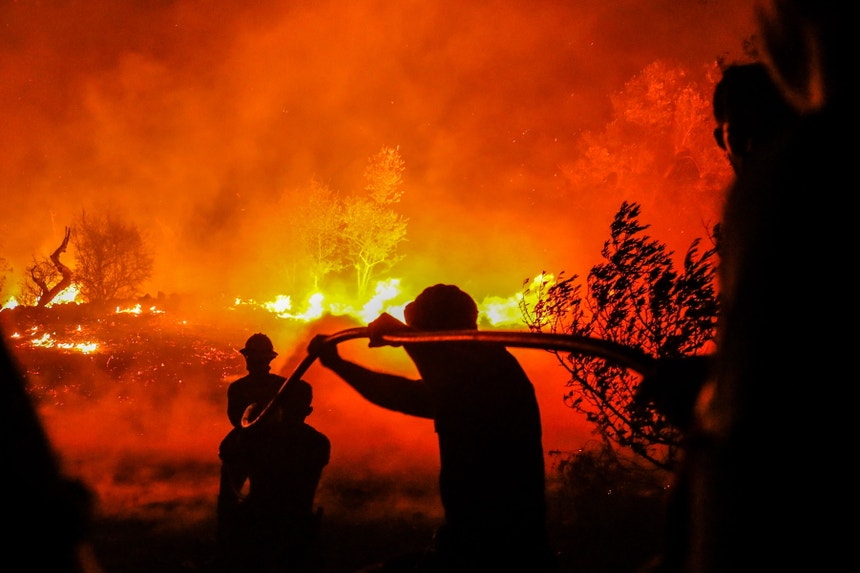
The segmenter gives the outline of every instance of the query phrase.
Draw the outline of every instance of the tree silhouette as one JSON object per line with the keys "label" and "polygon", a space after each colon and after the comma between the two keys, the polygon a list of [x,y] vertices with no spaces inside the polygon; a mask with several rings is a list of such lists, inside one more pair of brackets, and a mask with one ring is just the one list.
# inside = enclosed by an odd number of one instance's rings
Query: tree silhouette
{"label": "tree silhouette", "polygon": [[368,160],[364,173],[364,177],[366,181],[365,190],[369,192],[371,200],[380,205],[387,205],[399,202],[403,194],[402,185],[402,173],[405,168],[405,163],[400,154],[399,147],[384,147]]}
{"label": "tree silhouette", "polygon": [[363,297],[367,292],[373,276],[382,269],[388,269],[400,259],[396,254],[396,248],[405,239],[407,220],[390,207],[401,200],[402,194],[402,173],[405,167],[398,148],[383,147],[379,152],[370,157],[364,173],[367,195],[347,198],[344,205],[341,235],[344,241],[345,261],[354,268],[358,296]]}
{"label": "tree silhouette", "polygon": [[575,159],[560,166],[562,172],[573,189],[589,191],[570,195],[578,202],[577,209],[593,211],[594,205],[587,202],[616,198],[619,203],[626,198],[636,197],[639,204],[649,209],[656,208],[669,202],[675,212],[692,210],[726,186],[731,181],[732,171],[723,154],[713,141],[712,93],[719,73],[717,65],[698,75],[669,61],[657,60],[626,82],[623,89],[611,97],[612,119],[602,130],[583,133]]}
{"label": "tree silhouette", "polygon": [[[715,333],[718,305],[715,282],[715,269],[717,226],[712,231],[713,247],[700,251],[700,237],[691,243],[683,259],[683,271],[676,271],[671,253],[665,245],[644,233],[650,227],[639,222],[640,205],[624,201],[610,226],[610,237],[600,251],[605,261],[591,268],[584,285],[576,274],[565,279],[562,272],[556,280],[526,281],[520,307],[530,330],[594,337],[637,348],[656,358],[675,358],[700,354],[710,349]],[[677,458],[681,437],[679,428],[652,408],[634,399],[640,375],[599,358],[578,354],[553,353],[571,375],[564,399],[569,407],[586,415],[604,439],[629,448],[636,454],[663,469],[671,469]]]}
{"label": "tree silhouette", "polygon": [[61,243],[48,259],[35,262],[29,270],[30,278],[32,285],[25,285],[26,298],[35,300],[36,306],[44,307],[50,304],[56,296],[72,284],[73,280],[73,273],[71,269],[60,261],[60,257],[67,249],[71,234],[71,229],[67,227],[64,234],[64,238]]}
{"label": "tree silhouette", "polygon": [[297,203],[293,223],[299,248],[294,250],[300,259],[305,272],[312,282],[314,291],[318,290],[323,279],[331,273],[343,269],[346,265],[343,256],[345,249],[344,240],[341,234],[343,226],[344,208],[341,200],[329,186],[314,178],[307,187],[302,190],[303,201]]}
{"label": "tree silhouette", "polygon": [[139,294],[138,289],[152,274],[153,260],[146,247],[140,232],[136,226],[126,223],[111,213],[104,214],[93,217],[82,211],[75,226],[76,268],[76,282],[80,287],[82,297],[89,302],[100,302],[133,298]]}
{"label": "tree silhouette", "polygon": [[5,257],[0,256],[0,298],[0,308],[2,308],[4,297],[5,299],[5,288],[7,280],[8,274],[13,270]]}

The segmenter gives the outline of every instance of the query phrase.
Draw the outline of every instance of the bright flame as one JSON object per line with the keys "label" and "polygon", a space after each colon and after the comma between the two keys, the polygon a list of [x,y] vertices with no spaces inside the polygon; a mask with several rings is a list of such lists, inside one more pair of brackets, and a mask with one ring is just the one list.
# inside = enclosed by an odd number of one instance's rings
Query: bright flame
{"label": "bright flame", "polygon": [[[324,293],[318,292],[309,296],[303,310],[299,313],[293,310],[292,298],[288,295],[279,295],[272,301],[261,304],[251,300],[234,299],[234,305],[250,305],[265,309],[281,318],[310,322],[329,312],[334,315],[351,316],[367,324],[385,312],[403,321],[405,306],[416,297],[407,295],[402,291],[400,278],[390,278],[378,282],[371,298],[359,308],[345,303],[327,301]],[[495,327],[523,325],[521,306],[524,297],[521,292],[508,297],[488,296],[479,305],[479,322]],[[86,354],[98,352],[100,348],[99,343],[90,341],[58,341],[49,333],[39,333],[37,327],[29,331],[30,344],[35,347],[55,348],[76,351]],[[532,282],[526,296],[536,300],[537,291],[555,283],[554,275],[540,274]],[[115,306],[115,313],[139,315],[145,312],[140,303],[129,307]],[[63,291],[65,301],[74,301],[78,295],[78,289],[71,287]],[[165,313],[153,306],[146,310],[151,313]],[[21,338],[20,333],[13,333],[12,338]],[[77,331],[81,334],[82,328],[78,325]]]}
{"label": "bright flame", "polygon": [[57,348],[67,349],[71,349],[76,350],[84,354],[90,354],[95,352],[99,349],[99,344],[94,342],[89,342],[85,343],[57,343]]}
{"label": "bright flame", "polygon": [[274,302],[264,303],[264,308],[271,311],[280,316],[285,315],[292,309],[292,304],[291,297],[286,295],[279,295]]}
{"label": "bright flame", "polygon": [[46,347],[50,348],[55,346],[55,342],[50,334],[46,333],[39,338],[35,338],[30,341],[31,345],[39,347]]}
{"label": "bright flame", "polygon": [[[289,295],[278,295],[273,301],[258,303],[253,300],[234,299],[235,306],[246,305],[259,307],[275,314],[281,318],[299,320],[308,322],[317,319],[327,312],[339,316],[350,316],[366,324],[374,320],[384,312],[404,321],[404,307],[415,298],[403,292],[400,278],[388,278],[377,283],[372,297],[359,308],[341,301],[329,301],[323,293],[317,292],[310,296],[302,312],[294,311],[292,299]],[[495,327],[506,326],[522,326],[524,322],[520,306],[524,297],[520,292],[509,297],[489,296],[478,304],[480,321]],[[532,286],[553,284],[554,276],[541,274],[533,280]],[[536,299],[537,294],[530,294],[532,298]]]}
{"label": "bright flame", "polygon": [[166,311],[160,309],[155,306],[152,306],[147,309],[143,309],[140,303],[130,307],[121,307],[119,306],[115,307],[115,313],[120,314],[129,314],[140,315],[145,311],[151,314],[164,314]]}
{"label": "bright flame", "polygon": [[521,324],[523,319],[520,307],[521,293],[507,299],[499,297],[486,297],[483,302],[479,306],[479,314],[483,315],[492,326],[499,326],[513,324]]}
{"label": "bright flame", "polygon": [[375,294],[368,303],[365,304],[359,314],[361,319],[366,323],[371,321],[384,312],[397,316],[402,319],[402,307],[400,307],[400,316],[396,315],[393,308],[389,309],[385,303],[394,299],[401,294],[400,283],[400,279],[394,278],[378,282],[375,290]]}
{"label": "bright flame", "polygon": [[72,283],[53,298],[46,306],[50,307],[56,304],[75,303],[80,303],[80,291],[78,285],[74,283]]}
{"label": "bright flame", "polygon": [[18,303],[14,296],[11,296],[7,302],[2,308],[12,309],[17,307]]}
{"label": "bright flame", "polygon": [[291,313],[292,307],[292,300],[290,296],[286,295],[278,295],[274,301],[270,302],[262,303],[262,307],[282,318],[286,318],[297,319],[305,321],[310,321],[320,317],[325,311],[322,305],[323,297],[323,293],[314,293],[309,297],[306,310],[300,313]]}
{"label": "bright flame", "polygon": [[[100,346],[97,342],[59,342],[49,333],[45,333],[40,336],[36,336],[37,328],[31,329],[33,336],[29,342],[32,347],[57,348],[67,350],[74,350],[86,354],[90,354],[96,352]],[[12,336],[12,338],[21,338],[20,334],[16,332]],[[82,331],[80,324],[77,329],[78,333]]]}
{"label": "bright flame", "polygon": [[319,318],[327,312],[336,315],[347,315],[366,322],[373,320],[383,312],[387,312],[402,320],[402,310],[407,302],[397,305],[389,302],[403,296],[400,286],[400,279],[392,278],[377,282],[374,296],[359,309],[350,304],[334,301],[328,302],[324,293],[316,292],[309,296],[302,312],[294,312],[292,298],[288,295],[279,295],[272,301],[261,303],[252,300],[234,299],[234,305],[238,306],[245,305],[257,306],[275,314],[281,318],[299,320],[309,322]]}
{"label": "bright flame", "polygon": [[314,293],[309,299],[308,304],[308,308],[302,316],[306,320],[310,320],[318,318],[323,315],[324,311],[322,304],[324,297],[322,293]]}

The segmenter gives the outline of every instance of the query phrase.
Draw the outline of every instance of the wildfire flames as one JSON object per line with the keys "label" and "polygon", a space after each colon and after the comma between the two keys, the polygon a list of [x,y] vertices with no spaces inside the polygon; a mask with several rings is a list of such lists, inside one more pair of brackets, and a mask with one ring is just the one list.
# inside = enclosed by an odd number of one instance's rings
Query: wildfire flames
{"label": "wildfire flames", "polygon": [[[292,308],[286,296],[262,303],[234,298],[221,312],[206,314],[188,311],[195,303],[169,300],[125,305],[100,310],[87,304],[64,303],[42,308],[21,306],[0,310],[0,329],[12,333],[9,343],[28,375],[28,388],[68,472],[83,479],[97,495],[99,515],[106,519],[140,520],[173,531],[198,531],[213,519],[219,472],[217,445],[229,429],[226,414],[226,390],[230,382],[244,374],[244,364],[237,350],[253,330],[270,334],[279,353],[272,370],[288,376],[314,332],[332,333],[366,323],[362,313],[388,312],[402,318],[402,308],[412,298],[397,288],[400,282],[391,279],[381,284],[370,301],[351,310],[356,314],[334,316],[328,308],[352,308],[318,295],[303,308]],[[409,514],[410,529],[424,539],[441,515],[436,491],[437,449],[432,423],[376,408],[321,368],[313,367],[303,376],[314,385],[314,411],[308,421],[329,436],[333,445],[332,461],[325,471],[318,499],[329,521],[346,520],[365,530],[370,522],[395,523]],[[587,442],[590,430],[584,422],[573,417],[559,396],[564,379],[556,363],[545,352],[520,352],[520,359],[535,383],[541,405],[547,452],[570,451]],[[519,296],[489,297],[479,304],[482,329],[515,328]],[[344,343],[344,354],[381,368],[410,373],[409,361],[394,349],[372,349]]]}
{"label": "wildfire flames", "polygon": [[[540,268],[584,276],[599,257],[612,217],[622,200],[639,201],[654,235],[679,253],[717,219],[728,165],[713,144],[707,88],[715,62],[743,50],[753,14],[748,2],[407,2],[380,9],[380,2],[227,3],[217,11],[200,10],[196,2],[97,2],[97,10],[84,3],[7,2],[0,5],[4,34],[0,42],[0,102],[7,124],[0,135],[0,176],[4,183],[0,246],[0,330],[27,376],[29,390],[67,469],[92,486],[106,515],[156,514],[175,527],[210,517],[218,485],[218,443],[227,431],[226,388],[246,371],[238,349],[254,331],[270,335],[278,353],[272,370],[288,376],[313,335],[366,324],[385,312],[402,319],[404,306],[425,287],[437,283],[457,284],[478,302],[480,329],[525,330],[520,309],[524,277],[551,284]],[[355,513],[439,516],[434,481],[438,455],[432,423],[375,408],[323,368],[311,367],[305,377],[315,386],[312,424],[332,438],[333,453],[322,484],[321,504]],[[311,277],[305,263],[316,254],[300,246],[303,233],[331,223],[308,197],[319,179],[337,198],[364,198],[364,160],[387,146],[398,149],[406,163],[395,211],[409,226],[387,265],[357,290],[350,266]],[[43,307],[32,306],[25,287],[36,262],[58,248],[62,234],[84,210],[94,215],[109,209],[136,227],[153,256],[153,271],[139,291],[157,294],[106,306],[84,301],[74,281]],[[547,351],[515,350],[539,393],[546,451],[576,450],[592,438],[588,421],[574,418],[562,399],[567,374]],[[344,356],[409,376],[415,372],[401,349],[345,343]],[[368,476],[385,485],[374,498],[355,483]],[[68,268],[75,267],[75,236],[69,243]],[[674,85],[685,97],[666,96]]]}
{"label": "wildfire flames", "polygon": [[[363,325],[370,322],[384,312],[403,320],[403,309],[412,298],[405,298],[400,288],[400,280],[393,278],[378,282],[374,294],[365,304],[358,308],[333,300],[318,292],[311,295],[302,309],[295,309],[290,295],[277,295],[273,301],[260,302],[235,298],[228,310],[247,308],[265,311],[280,319],[308,323],[319,319],[325,315],[345,316],[353,318]],[[100,341],[86,339],[86,330],[80,325],[73,329],[66,329],[61,336],[56,332],[45,332],[37,325],[23,332],[14,331],[9,335],[13,340],[26,342],[33,347],[52,348],[89,354],[99,352],[103,345]],[[520,306],[522,293],[506,297],[486,297],[479,305],[479,321],[486,327],[523,328]],[[128,306],[116,306],[113,312],[118,315],[161,315],[168,312],[157,305],[145,306],[139,302]],[[63,305],[83,305],[77,285],[72,284],[45,307],[52,308]],[[532,286],[541,283],[551,284],[554,279],[552,274],[541,274],[532,279]],[[11,310],[19,306],[12,298],[4,308]]]}

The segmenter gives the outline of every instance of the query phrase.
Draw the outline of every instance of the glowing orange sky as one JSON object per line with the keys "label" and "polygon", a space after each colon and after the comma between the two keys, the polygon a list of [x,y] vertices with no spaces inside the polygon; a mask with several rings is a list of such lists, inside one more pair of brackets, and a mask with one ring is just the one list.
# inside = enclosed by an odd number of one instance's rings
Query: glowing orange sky
{"label": "glowing orange sky", "polygon": [[[3,184],[0,253],[18,273],[58,247],[64,228],[81,209],[115,208],[137,224],[155,246],[155,276],[145,288],[151,293],[197,291],[236,297],[247,283],[267,280],[267,268],[291,257],[258,229],[280,198],[301,200],[293,191],[316,176],[338,190],[357,187],[366,159],[383,146],[398,146],[405,161],[404,198],[398,209],[409,221],[403,261],[393,270],[413,292],[436,282],[456,283],[480,301],[487,296],[510,296],[540,271],[586,273],[604,240],[616,202],[586,213],[573,208],[558,166],[569,161],[579,135],[606,124],[611,110],[609,96],[654,59],[671,58],[698,68],[725,54],[736,54],[751,29],[751,6],[745,0],[497,1],[268,1],[241,8],[235,2],[74,0],[59,2],[22,1],[0,3],[0,180]],[[129,415],[122,404],[94,404],[45,421],[62,448],[154,448],[212,460],[228,423],[222,405],[176,395],[165,412]],[[330,475],[366,456],[381,454],[377,463],[435,463],[433,425],[373,407],[315,365],[306,375],[317,388],[317,410],[308,421],[329,434],[335,446]],[[549,355],[531,349],[519,352],[541,398],[546,449],[578,447],[588,434],[561,402],[565,375]],[[670,227],[701,236],[703,215],[684,219],[675,212],[643,212],[658,238]],[[282,357],[303,351],[308,338],[271,332]],[[254,326],[237,326],[236,346],[241,344]],[[394,449],[422,455],[399,459]],[[712,214],[720,198],[702,208]],[[85,473],[98,480],[99,467]]]}
{"label": "glowing orange sky", "polygon": [[[410,220],[404,258],[393,274],[412,278],[416,289],[432,282],[457,282],[477,298],[514,293],[524,279],[544,270],[584,272],[575,259],[598,252],[615,205],[600,214],[570,210],[557,165],[570,160],[573,143],[583,130],[599,128],[608,119],[609,95],[652,60],[669,56],[694,67],[738,51],[749,30],[750,7],[743,0],[425,2],[258,2],[254,8],[199,1],[75,1],[61,2],[7,2],[0,6],[0,115],[0,175],[4,184],[0,252],[18,272],[55,248],[76,212],[112,206],[136,223],[157,248],[155,275],[145,289],[170,293],[202,288],[232,294],[266,261],[290,257],[290,252],[268,250],[272,239],[254,234],[274,203],[316,176],[338,189],[356,188],[366,159],[383,146],[399,146],[406,165],[402,214]],[[666,214],[644,213],[644,217],[657,225]],[[689,221],[700,235],[701,220]]]}

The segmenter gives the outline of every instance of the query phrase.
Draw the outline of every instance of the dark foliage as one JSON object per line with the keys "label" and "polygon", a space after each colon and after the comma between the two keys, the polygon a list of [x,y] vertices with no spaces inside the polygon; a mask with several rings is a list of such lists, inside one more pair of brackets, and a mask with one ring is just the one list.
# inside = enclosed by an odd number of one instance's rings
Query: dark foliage
{"label": "dark foliage", "polygon": [[[715,270],[717,227],[712,230],[713,247],[701,251],[701,238],[694,239],[684,256],[682,270],[676,270],[672,252],[665,244],[644,233],[650,226],[639,222],[640,206],[624,201],[610,226],[610,238],[604,243],[601,253],[605,261],[593,267],[583,283],[577,274],[566,278],[562,272],[555,283],[546,279],[535,287],[527,280],[521,309],[530,330],[600,338],[638,349],[655,358],[672,359],[700,354],[708,350],[715,334],[718,307]],[[570,373],[565,401],[574,410],[584,413],[604,439],[629,449],[661,468],[671,468],[676,460],[681,439],[680,429],[649,405],[635,399],[640,376],[618,365],[593,356],[556,352],[559,361]]]}

